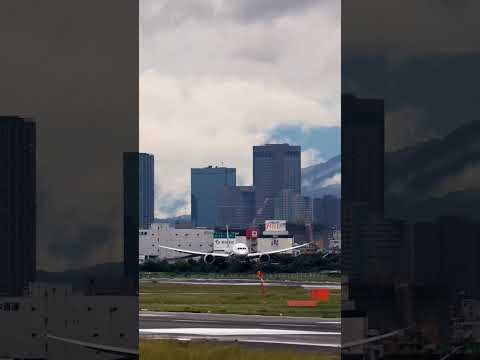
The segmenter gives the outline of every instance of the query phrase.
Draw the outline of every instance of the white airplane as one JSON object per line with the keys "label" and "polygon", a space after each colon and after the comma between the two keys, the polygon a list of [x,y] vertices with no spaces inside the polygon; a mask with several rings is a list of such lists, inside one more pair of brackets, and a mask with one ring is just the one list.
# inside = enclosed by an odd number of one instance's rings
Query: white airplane
{"label": "white airplane", "polygon": [[[193,256],[203,256],[204,262],[207,264],[212,264],[215,260],[216,257],[221,258],[230,258],[228,257],[243,259],[257,258],[262,263],[266,263],[270,261],[270,255],[284,252],[304,247],[309,245],[309,243],[304,244],[286,248],[282,249],[264,252],[250,253],[246,244],[241,243],[237,243],[230,247],[226,248],[223,253],[221,252],[216,253],[212,252],[207,253],[205,252],[194,251],[160,245],[157,245],[161,248],[175,251],[188,254]],[[227,229],[227,242],[228,240],[228,227]]]}

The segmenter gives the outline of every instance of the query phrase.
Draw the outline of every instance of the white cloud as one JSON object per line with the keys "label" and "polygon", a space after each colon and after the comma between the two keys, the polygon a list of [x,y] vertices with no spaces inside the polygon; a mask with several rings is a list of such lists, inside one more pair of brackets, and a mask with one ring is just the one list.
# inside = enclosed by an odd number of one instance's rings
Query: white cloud
{"label": "white cloud", "polygon": [[[229,15],[232,9],[221,9],[229,3],[204,1],[202,6],[188,6],[199,3],[184,1],[173,10],[169,9],[174,3],[168,2],[156,8],[149,1],[141,2],[141,14],[145,27],[141,23],[140,126],[140,150],[155,154],[156,180],[158,186],[157,217],[189,212],[190,182],[190,168],[222,164],[237,168],[237,177],[244,185],[252,182],[252,145],[266,143],[277,126],[297,126],[305,129],[340,125],[340,11],[334,0],[329,7],[325,7],[324,2],[293,11],[269,12],[277,15],[273,18],[269,16],[268,21],[242,22]],[[154,18],[163,19],[164,23],[154,23]],[[174,208],[179,202],[187,205]]]}
{"label": "white cloud", "polygon": [[312,148],[308,148],[310,149],[303,150],[301,154],[301,167],[303,168],[320,163],[321,162],[325,161],[324,159],[320,157],[320,152],[316,149]]}
{"label": "white cloud", "polygon": [[331,177],[326,179],[322,182],[321,187],[328,187],[326,186],[341,184],[341,175],[339,172]]}

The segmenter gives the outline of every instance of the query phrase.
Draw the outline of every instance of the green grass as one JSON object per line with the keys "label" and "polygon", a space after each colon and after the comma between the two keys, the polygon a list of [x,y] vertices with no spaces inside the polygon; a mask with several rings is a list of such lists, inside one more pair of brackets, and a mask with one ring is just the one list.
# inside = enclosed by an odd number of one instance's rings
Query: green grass
{"label": "green grass", "polygon": [[309,298],[308,292],[299,286],[266,286],[265,295],[261,293],[259,286],[203,285],[181,284],[141,284],[140,291],[140,308],[155,311],[193,312],[205,312],[231,314],[266,315],[300,316],[309,317],[340,317],[340,290],[331,290],[330,301],[326,303],[321,302],[314,308],[289,308],[286,300],[305,300]]}
{"label": "green grass", "polygon": [[332,356],[300,352],[273,350],[248,349],[236,345],[228,344],[230,345],[211,343],[179,343],[171,341],[159,340],[140,340],[140,360],[211,360],[215,359],[236,360],[333,360],[339,360],[340,356]]}

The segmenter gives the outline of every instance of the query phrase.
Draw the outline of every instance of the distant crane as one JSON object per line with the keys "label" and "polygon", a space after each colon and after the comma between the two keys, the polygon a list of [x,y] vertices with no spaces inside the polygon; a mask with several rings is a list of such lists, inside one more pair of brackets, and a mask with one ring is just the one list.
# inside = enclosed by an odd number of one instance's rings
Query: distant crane
{"label": "distant crane", "polygon": [[268,202],[272,200],[271,198],[267,197],[266,197],[262,205],[257,211],[251,223],[252,226],[255,226],[256,224],[257,217],[262,214],[264,209],[268,203]]}

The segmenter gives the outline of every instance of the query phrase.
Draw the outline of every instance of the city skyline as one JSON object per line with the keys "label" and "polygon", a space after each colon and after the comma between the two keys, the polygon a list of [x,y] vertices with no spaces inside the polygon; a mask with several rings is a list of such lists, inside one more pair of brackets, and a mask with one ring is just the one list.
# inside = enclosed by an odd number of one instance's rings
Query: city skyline
{"label": "city skyline", "polygon": [[334,2],[311,1],[292,4],[281,2],[261,4],[232,1],[227,2],[207,1],[199,3],[144,1],[140,5],[140,151],[154,154],[156,166],[156,194],[155,217],[160,218],[190,213],[189,168],[213,165],[237,168],[237,185],[250,185],[253,179],[251,146],[269,143],[289,143],[302,146],[302,167],[328,160],[340,153],[340,5]]}
{"label": "city skyline", "polygon": [[[190,207],[186,212],[179,215],[166,217],[157,217],[153,208],[149,208],[145,207],[150,202],[147,198],[157,196],[151,192],[147,194],[140,190],[140,208],[143,201],[145,208],[140,210],[140,218],[152,215],[151,222],[146,223],[139,229],[146,229],[157,220],[165,220],[178,218],[182,218],[188,216],[194,226],[202,226],[212,227],[218,225],[214,215],[200,215],[210,219],[207,222],[201,221],[197,224],[197,216],[204,213],[206,209],[201,210],[197,207],[200,205],[198,196],[210,203],[209,208],[219,206],[223,207],[230,206],[222,202],[227,198],[234,196],[241,202],[246,200],[239,200],[238,196],[245,196],[245,192],[250,192],[254,198],[251,200],[252,204],[247,206],[254,206],[246,212],[252,212],[250,221],[258,211],[258,207],[255,203],[255,199],[260,184],[255,185],[255,176],[252,180],[252,183],[246,184],[241,184],[237,183],[237,167],[228,167],[222,164],[220,165],[209,165],[201,167],[193,167],[189,169],[188,179],[190,183],[189,190],[189,195],[191,198]],[[291,183],[293,193],[312,202],[311,206],[313,206],[313,201],[329,198],[333,198],[340,202],[340,183],[341,179],[340,168],[340,154],[326,161],[310,165],[304,168],[299,166],[297,173],[291,180],[299,183],[295,185]],[[295,149],[301,154],[303,154],[300,146],[285,143],[279,144],[275,143],[273,144],[253,145],[251,151],[254,158],[255,153],[262,149],[278,149],[274,152],[281,152],[287,149]],[[275,192],[276,195],[270,198],[268,202],[268,206],[270,215],[265,218],[265,213],[256,220],[262,222],[266,219],[276,219],[274,212],[274,205],[275,201],[286,201],[285,194],[280,192]],[[140,166],[140,183],[146,182],[146,178],[155,177],[155,172],[150,168],[144,166]],[[200,188],[198,184],[203,183],[204,186],[216,177],[220,176],[218,180],[214,180],[209,186],[213,186],[209,191],[209,195],[203,193],[207,189]],[[154,163],[154,154],[140,153],[141,157],[148,158],[150,162]],[[217,196],[218,191],[224,192],[216,201],[207,198]],[[227,173],[232,172],[233,176],[232,180],[227,180]],[[251,171],[255,173],[255,161],[253,162]],[[205,183],[206,176],[214,176]],[[303,173],[305,169],[307,179],[303,179]],[[279,184],[276,184],[282,189],[290,191]],[[280,167],[277,171],[281,171],[275,177],[279,176],[282,171]],[[218,190],[226,186],[226,191]],[[267,210],[262,208],[261,214]],[[204,180],[199,179],[200,174],[201,176]],[[312,176],[315,182],[312,183]],[[299,163],[301,159],[297,159]]]}

